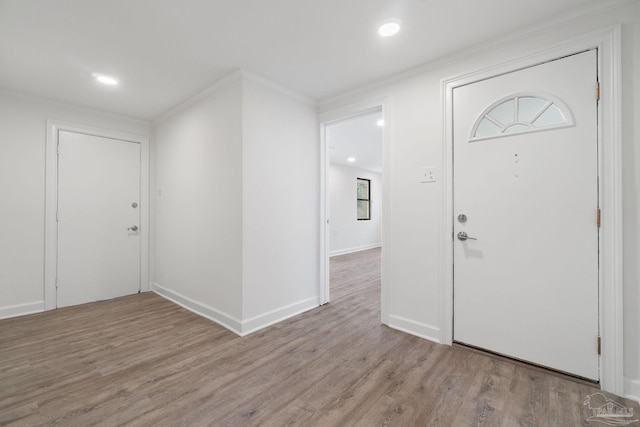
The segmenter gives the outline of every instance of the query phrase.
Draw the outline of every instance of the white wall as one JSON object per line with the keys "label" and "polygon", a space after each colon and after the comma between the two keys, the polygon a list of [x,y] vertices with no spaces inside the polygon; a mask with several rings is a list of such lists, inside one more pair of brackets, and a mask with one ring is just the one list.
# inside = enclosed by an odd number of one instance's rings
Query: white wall
{"label": "white wall", "polygon": [[[244,98],[240,81],[221,88],[217,93],[157,124],[155,240],[155,281],[174,297],[184,297],[210,315],[238,322],[237,330],[263,325],[274,314],[314,297],[311,288],[317,285],[319,154],[313,151],[308,132],[310,106],[258,83],[246,83]],[[437,337],[441,326],[438,304],[442,184],[420,185],[415,178],[417,168],[433,164],[442,169],[442,106],[439,82],[445,78],[488,67],[608,25],[622,24],[622,113],[624,216],[624,343],[626,393],[640,397],[640,175],[637,171],[640,158],[640,3],[634,2],[623,7],[536,31],[512,40],[429,64],[383,85],[322,102],[321,112],[384,96],[390,97],[387,121],[391,157],[386,158],[385,172],[391,195],[386,233],[393,237],[384,252],[386,292],[389,323],[403,323],[406,329]],[[1,90],[0,109],[0,317],[42,309],[43,295],[45,122],[48,118],[150,136],[149,124]],[[264,245],[275,237],[279,243],[276,247]],[[241,144],[246,133],[246,155]],[[296,182],[297,177],[309,178],[308,182]],[[292,127],[292,118],[302,122]]]}
{"label": "white wall", "polygon": [[242,126],[241,118],[242,100],[242,83],[239,76],[223,83],[194,104],[157,123],[156,131],[155,212],[155,269],[153,289],[159,293],[193,309],[234,330],[240,330],[242,314],[241,298],[242,290]]}
{"label": "white wall", "polygon": [[640,397],[640,228],[639,224],[640,180],[637,171],[640,164],[640,89],[640,2],[632,2],[620,8],[576,18],[572,21],[526,33],[510,39],[506,36],[491,47],[481,47],[423,66],[382,84],[321,102],[320,113],[386,96],[390,105],[386,119],[392,155],[386,158],[385,176],[390,184],[391,199],[390,220],[383,219],[386,233],[392,237],[384,252],[385,276],[387,304],[389,315],[384,321],[417,334],[437,340],[440,332],[439,287],[440,249],[439,234],[442,227],[441,218],[443,188],[441,179],[433,185],[420,185],[415,178],[419,167],[435,164],[442,172],[443,146],[441,80],[492,66],[611,25],[622,24],[622,95],[624,218],[625,239],[624,244],[624,349],[626,386],[625,393]]}
{"label": "white wall", "polygon": [[250,74],[238,71],[157,124],[156,135],[155,276],[153,290],[243,335],[300,312],[318,306],[319,149],[315,106],[300,97]]}
{"label": "white wall", "polygon": [[100,112],[7,91],[0,91],[0,214],[0,318],[44,310],[44,288],[45,158],[46,124],[47,119],[53,119],[147,136],[151,135],[151,124]]}
{"label": "white wall", "polygon": [[[330,214],[330,255],[333,256],[378,247],[381,243],[381,195],[382,175],[374,172],[336,164],[331,164],[329,170]],[[371,213],[371,220],[357,220],[356,204],[357,190],[356,182],[357,178],[370,179]]]}
{"label": "white wall", "polygon": [[320,174],[318,130],[315,107],[311,102],[245,72],[243,91],[243,263],[243,316],[245,333],[296,313],[318,306],[319,272],[319,178]]}
{"label": "white wall", "polygon": [[[318,305],[319,248],[319,146],[315,104],[301,97],[246,73],[237,73],[157,121],[152,148],[152,193],[151,278],[153,290],[240,333],[244,334]],[[0,201],[0,318],[44,310],[44,204],[46,119],[54,119],[148,136],[152,134],[152,125],[81,108],[8,92],[0,92],[0,130],[4,131],[0,151]]]}

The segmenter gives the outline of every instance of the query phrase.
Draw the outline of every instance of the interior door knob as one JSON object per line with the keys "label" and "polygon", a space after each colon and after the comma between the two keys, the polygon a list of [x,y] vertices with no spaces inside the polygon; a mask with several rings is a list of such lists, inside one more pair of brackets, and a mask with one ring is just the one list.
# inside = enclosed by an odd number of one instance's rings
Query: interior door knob
{"label": "interior door knob", "polygon": [[137,225],[133,225],[133,226],[128,228],[127,230],[130,230],[136,232],[134,231],[138,231],[139,227]]}
{"label": "interior door knob", "polygon": [[461,231],[457,234],[457,238],[461,241],[472,240],[476,240],[478,239],[468,236],[467,232]]}

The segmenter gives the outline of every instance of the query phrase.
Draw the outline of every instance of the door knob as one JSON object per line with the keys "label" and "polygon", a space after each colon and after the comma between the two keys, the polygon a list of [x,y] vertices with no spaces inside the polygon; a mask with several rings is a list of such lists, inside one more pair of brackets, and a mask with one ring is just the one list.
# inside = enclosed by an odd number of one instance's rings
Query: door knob
{"label": "door knob", "polygon": [[138,231],[139,227],[137,225],[133,225],[133,226],[128,228],[127,230],[130,230],[136,232],[134,231]]}
{"label": "door knob", "polygon": [[478,239],[468,236],[467,232],[461,231],[457,234],[457,238],[461,241],[472,240],[476,240]]}

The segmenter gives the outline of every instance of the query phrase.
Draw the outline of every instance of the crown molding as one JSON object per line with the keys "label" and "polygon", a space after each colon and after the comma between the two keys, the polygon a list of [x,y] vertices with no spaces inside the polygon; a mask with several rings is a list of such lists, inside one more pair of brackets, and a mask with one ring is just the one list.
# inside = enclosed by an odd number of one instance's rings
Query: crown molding
{"label": "crown molding", "polygon": [[225,77],[219,80],[212,85],[193,96],[189,98],[185,101],[172,108],[154,120],[153,123],[157,125],[171,118],[181,112],[209,97],[238,81],[242,79],[242,70],[236,70]]}
{"label": "crown molding", "polygon": [[81,110],[84,112],[98,116],[126,122],[136,125],[141,125],[150,127],[154,123],[150,120],[131,116],[127,116],[113,112],[108,110],[100,109],[85,105],[69,102],[62,100],[6,88],[4,87],[0,87],[0,96],[24,98],[28,102],[36,102],[40,103],[45,102],[58,107],[70,109]]}
{"label": "crown molding", "polygon": [[260,76],[245,70],[240,70],[239,72],[244,80],[250,81],[254,81],[263,85],[267,87],[288,97],[313,107],[317,107],[317,101],[300,93]]}
{"label": "crown molding", "polygon": [[564,26],[616,9],[633,4],[640,4],[640,0],[612,0],[605,2],[593,2],[559,15],[540,24],[533,25],[522,30],[503,35],[488,41],[478,43],[470,46],[433,59],[416,66],[336,95],[327,97],[318,101],[318,112],[328,111],[338,107],[343,102],[348,101],[352,98],[370,91],[380,89],[397,82],[416,77],[458,60],[512,44],[519,41],[524,41],[534,35],[560,29]]}
{"label": "crown molding", "polygon": [[318,106],[316,101],[297,92],[260,76],[242,69],[238,69],[190,98],[174,107],[154,120],[153,124],[157,125],[171,118],[177,114],[209,97],[238,81],[252,81],[256,82],[288,97],[313,107]]}

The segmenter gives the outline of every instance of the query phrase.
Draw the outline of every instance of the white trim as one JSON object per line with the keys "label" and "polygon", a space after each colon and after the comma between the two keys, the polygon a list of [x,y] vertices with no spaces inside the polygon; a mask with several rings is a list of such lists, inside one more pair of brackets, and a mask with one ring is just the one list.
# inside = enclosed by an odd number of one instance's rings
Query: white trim
{"label": "white trim", "polygon": [[172,108],[158,117],[152,122],[156,125],[169,119],[181,112],[191,107],[212,95],[242,79],[242,70],[236,70],[200,92],[183,102]]}
{"label": "white trim", "polygon": [[349,248],[332,251],[329,252],[329,257],[331,257],[348,254],[352,253],[359,252],[376,248],[381,247],[381,243],[373,243],[375,244],[364,245],[356,247]]}
{"label": "white trim", "polygon": [[598,48],[599,76],[601,84],[601,98],[599,112],[599,147],[600,205],[603,213],[600,234],[600,330],[603,345],[600,363],[600,381],[602,389],[619,395],[623,393],[623,346],[622,323],[623,319],[622,280],[622,158],[621,153],[620,36],[621,30],[619,25],[591,33],[540,51],[489,68],[441,80],[441,93],[444,111],[443,144],[443,200],[441,240],[440,284],[439,295],[441,303],[441,343],[452,344],[453,302],[453,243],[452,239],[453,221],[453,186],[452,182],[453,172],[452,154],[453,140],[452,123],[452,105],[453,89],[459,86],[538,64],[564,56],[594,48]]}
{"label": "white trim", "polygon": [[20,304],[11,306],[0,307],[0,319],[4,319],[42,312],[44,311],[44,301],[33,302]]}
{"label": "white trim", "polygon": [[150,186],[149,165],[149,139],[145,136],[50,119],[46,123],[47,128],[45,158],[45,228],[44,307],[46,311],[57,308],[56,293],[57,257],[57,228],[56,215],[57,209],[58,173],[57,150],[58,135],[59,131],[66,131],[139,143],[141,148],[140,205],[140,291],[149,291],[149,211],[149,190]]}
{"label": "white trim", "polygon": [[242,322],[238,319],[228,314],[207,305],[194,300],[181,294],[168,289],[154,282],[151,285],[151,290],[164,298],[175,303],[192,312],[208,319],[214,322],[236,334],[241,336]]}
{"label": "white trim", "polygon": [[310,98],[284,86],[278,84],[265,78],[247,71],[245,70],[240,70],[239,72],[243,79],[248,80],[253,80],[265,86],[290,98],[292,98],[310,106],[316,107],[317,103],[314,99]]}
{"label": "white trim", "polygon": [[330,161],[329,146],[326,142],[326,123],[320,123],[320,217],[319,262],[319,288],[318,293],[320,305],[330,302],[330,265],[328,253],[329,253],[330,231],[329,223],[330,219],[330,193],[328,189],[329,169]]}
{"label": "white trim", "polygon": [[610,0],[606,2],[590,2],[546,20],[542,23],[537,24],[509,34],[501,34],[492,40],[484,41],[444,55],[439,57],[427,58],[425,62],[414,67],[335,95],[321,99],[318,105],[318,111],[329,111],[339,104],[362,94],[386,87],[394,83],[417,77],[438,69],[445,65],[462,60],[466,60],[471,55],[479,55],[484,52],[490,52],[497,48],[507,46],[534,36],[567,26],[572,23],[584,20],[594,16],[598,16],[611,10],[621,8],[634,3],[639,0]]}
{"label": "white trim", "polygon": [[440,343],[439,339],[441,334],[440,329],[434,326],[402,317],[393,315],[389,315],[389,319],[388,326],[406,333],[438,343]]}
{"label": "white trim", "polygon": [[0,88],[0,95],[11,96],[16,96],[29,99],[32,102],[42,103],[43,101],[63,108],[81,110],[84,114],[89,113],[122,122],[125,122],[133,125],[151,127],[153,124],[152,120],[138,117],[127,116],[95,108],[88,107],[84,105],[75,104],[70,102],[64,102],[57,99],[39,95],[34,95],[29,93]]}
{"label": "white trim", "polygon": [[385,96],[342,107],[319,114],[318,119],[320,126],[320,151],[321,155],[320,198],[320,286],[319,294],[321,305],[330,301],[329,252],[329,232],[330,210],[328,185],[329,169],[330,164],[329,149],[326,139],[326,126],[347,119],[372,111],[381,109],[384,122],[383,133],[383,158],[382,191],[381,234],[381,243],[385,249],[382,257],[381,274],[381,315],[382,323],[388,324],[388,304],[389,298],[385,279],[390,272],[391,236],[389,232],[391,221],[391,198],[392,154],[391,131],[392,126],[391,107],[390,97]]}
{"label": "white trim", "polygon": [[624,382],[625,383],[624,390],[624,396],[629,399],[632,399],[640,403],[640,380],[633,380],[625,377]]}
{"label": "white trim", "polygon": [[239,69],[219,80],[217,82],[166,112],[152,122],[156,125],[171,118],[184,110],[189,108],[238,81],[247,80],[253,80],[282,94],[306,104],[315,107],[318,102],[297,92],[273,82],[265,78],[241,69]]}
{"label": "white trim", "polygon": [[601,385],[604,390],[620,395],[624,389],[624,361],[623,314],[624,310],[623,287],[623,234],[622,127],[621,108],[622,96],[620,84],[621,80],[621,26],[616,26],[600,34],[600,38],[593,41],[598,43],[599,53],[599,75],[601,96],[599,112],[599,158],[600,204],[602,212],[602,222],[600,232],[600,328],[602,339],[601,374]]}
{"label": "white trim", "polygon": [[242,331],[241,336],[245,336],[259,330],[277,323],[302,313],[318,307],[320,305],[318,297],[316,296],[303,300],[297,302],[259,315],[242,321]]}
{"label": "white trim", "polygon": [[162,286],[157,283],[151,283],[151,290],[166,299],[173,302],[194,313],[212,321],[240,336],[245,336],[254,332],[315,308],[320,305],[317,297],[312,297],[259,315],[245,320],[240,320],[233,316]]}
{"label": "white trim", "polygon": [[[327,111],[318,114],[318,119],[321,124],[328,125],[377,111],[385,106],[388,100],[386,96],[367,101],[359,102]],[[383,128],[386,129],[389,124],[384,120],[385,124]]]}

